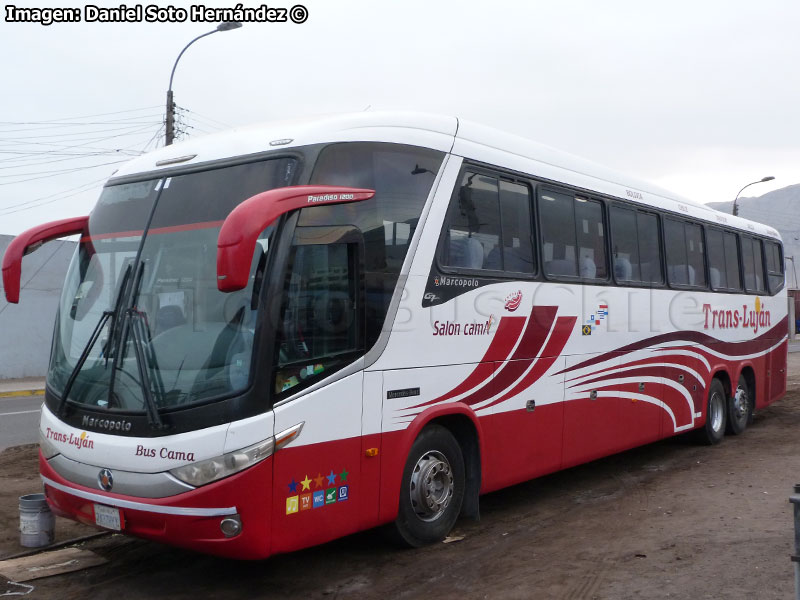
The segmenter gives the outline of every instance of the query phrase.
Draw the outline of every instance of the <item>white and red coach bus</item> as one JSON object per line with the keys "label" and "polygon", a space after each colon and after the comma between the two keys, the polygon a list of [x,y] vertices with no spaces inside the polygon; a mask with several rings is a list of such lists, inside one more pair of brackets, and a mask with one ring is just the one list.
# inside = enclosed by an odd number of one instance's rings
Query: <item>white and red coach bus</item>
{"label": "white and red coach bus", "polygon": [[709,444],[745,430],[753,415],[786,392],[787,312],[782,245],[775,229],[720,213],[551,149],[455,118],[395,113],[363,113],[244,129],[170,146],[131,161],[108,181],[92,214],[27,230],[8,247],[3,264],[5,294],[18,302],[21,257],[56,236],[81,235],[58,309],[41,427],[40,473],[52,510],[69,518],[203,552],[250,559],[301,548],[388,523],[403,541],[416,546],[443,538],[460,515],[477,517],[480,494],[692,429]]}

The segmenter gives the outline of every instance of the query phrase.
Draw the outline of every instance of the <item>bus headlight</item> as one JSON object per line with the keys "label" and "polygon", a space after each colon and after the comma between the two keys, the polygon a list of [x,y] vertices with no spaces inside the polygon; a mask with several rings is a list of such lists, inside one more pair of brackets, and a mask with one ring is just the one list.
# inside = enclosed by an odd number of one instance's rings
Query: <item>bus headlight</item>
{"label": "bus headlight", "polygon": [[273,454],[274,448],[274,438],[270,437],[266,440],[257,443],[248,447],[213,458],[193,463],[176,468],[169,471],[176,478],[192,486],[199,487],[234,474],[252,466],[264,460]]}

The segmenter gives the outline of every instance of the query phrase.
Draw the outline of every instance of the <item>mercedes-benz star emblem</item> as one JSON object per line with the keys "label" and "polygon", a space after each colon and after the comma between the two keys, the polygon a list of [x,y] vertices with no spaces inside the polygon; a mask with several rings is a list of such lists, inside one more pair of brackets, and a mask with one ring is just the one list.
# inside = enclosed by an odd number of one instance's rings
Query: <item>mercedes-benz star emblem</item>
{"label": "mercedes-benz star emblem", "polygon": [[101,469],[98,475],[98,483],[101,489],[107,491],[111,491],[113,486],[113,476],[112,472],[108,469]]}

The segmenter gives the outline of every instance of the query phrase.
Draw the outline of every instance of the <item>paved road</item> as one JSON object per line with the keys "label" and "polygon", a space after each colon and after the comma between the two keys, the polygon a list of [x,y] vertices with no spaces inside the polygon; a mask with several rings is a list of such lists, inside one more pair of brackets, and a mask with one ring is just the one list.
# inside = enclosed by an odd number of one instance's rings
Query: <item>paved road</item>
{"label": "paved road", "polygon": [[38,426],[40,415],[40,410],[43,400],[41,395],[32,396],[12,397],[0,398],[0,450],[9,447],[24,444],[38,442]]}

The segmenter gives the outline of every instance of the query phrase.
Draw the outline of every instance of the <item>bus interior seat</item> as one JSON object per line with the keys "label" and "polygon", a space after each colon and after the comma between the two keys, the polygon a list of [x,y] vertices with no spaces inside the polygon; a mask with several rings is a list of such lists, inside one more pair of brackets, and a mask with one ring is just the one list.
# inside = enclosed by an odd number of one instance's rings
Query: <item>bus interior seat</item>
{"label": "bus interior seat", "polygon": [[181,308],[175,305],[168,305],[159,308],[156,314],[155,327],[155,335],[164,331],[186,323],[186,319]]}
{"label": "bus interior seat", "polygon": [[659,283],[663,281],[661,273],[660,264],[656,262],[640,262],[641,281],[646,282]]}
{"label": "bus interior seat", "polygon": [[472,269],[482,269],[484,261],[484,253],[483,246],[480,241],[473,237],[465,237],[455,238],[451,235],[450,239],[449,256],[449,262],[450,266]]}
{"label": "bus interior seat", "polygon": [[679,285],[695,285],[695,270],[691,265],[681,264],[676,265],[668,265],[668,274],[670,282]]}
{"label": "bus interior seat", "polygon": [[719,269],[710,266],[709,273],[709,277],[712,288],[719,288],[721,283],[721,278]]}
{"label": "bus interior seat", "polygon": [[[500,270],[504,270],[510,272],[529,273],[533,273],[532,262],[532,257],[523,255],[521,247],[512,245],[503,247],[496,246],[489,252],[484,262],[483,269]],[[504,261],[501,264],[501,255]]]}
{"label": "bus interior seat", "polygon": [[575,261],[571,259],[556,259],[545,262],[545,271],[550,275],[555,275],[576,276],[576,268]]}
{"label": "bus interior seat", "polygon": [[596,278],[597,268],[594,260],[588,257],[582,257],[579,261],[579,271],[580,277],[593,279]]}
{"label": "bus interior seat", "polygon": [[692,265],[688,265],[688,271],[689,285],[695,285],[696,278],[695,275],[695,270]]}
{"label": "bus interior seat", "polygon": [[[485,259],[483,264],[483,268],[489,270],[502,270],[503,266],[501,262],[501,251],[500,246],[495,246],[488,254]],[[505,266],[506,270],[509,270],[508,265]]]}
{"label": "bus interior seat", "polygon": [[614,258],[614,270],[615,276],[618,280],[627,281],[632,280],[632,266],[630,262],[627,258]]}

